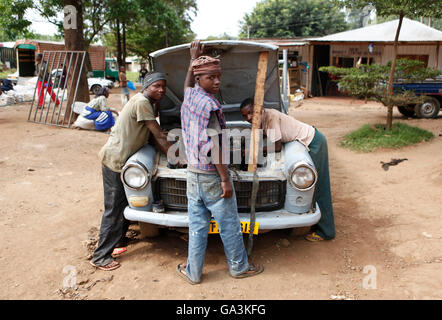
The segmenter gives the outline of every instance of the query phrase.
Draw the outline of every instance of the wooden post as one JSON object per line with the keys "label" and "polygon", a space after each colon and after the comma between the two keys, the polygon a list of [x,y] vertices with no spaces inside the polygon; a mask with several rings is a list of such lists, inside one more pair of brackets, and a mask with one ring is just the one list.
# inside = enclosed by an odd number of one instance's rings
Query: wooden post
{"label": "wooden post", "polygon": [[254,103],[254,110],[252,123],[252,127],[249,158],[248,172],[255,172],[257,168],[258,157],[259,147],[259,130],[261,126],[262,115],[262,111],[264,99],[265,89],[265,83],[267,70],[268,58],[269,53],[265,51],[259,54],[258,66],[256,84],[255,88]]}

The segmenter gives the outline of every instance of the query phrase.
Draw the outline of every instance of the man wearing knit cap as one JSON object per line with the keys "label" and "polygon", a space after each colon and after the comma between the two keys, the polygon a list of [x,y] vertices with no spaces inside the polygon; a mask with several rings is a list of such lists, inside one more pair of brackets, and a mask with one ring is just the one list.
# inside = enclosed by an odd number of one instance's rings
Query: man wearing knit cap
{"label": "man wearing knit cap", "polygon": [[194,284],[200,283],[208,237],[210,222],[212,215],[218,224],[227,260],[230,275],[235,278],[242,278],[260,274],[263,270],[263,265],[249,264],[246,250],[244,245],[233,184],[226,165],[222,163],[222,147],[221,130],[226,128],[226,122],[222,111],[222,107],[214,95],[219,92],[221,81],[221,69],[220,60],[207,56],[202,56],[205,47],[198,41],[193,41],[190,47],[191,64],[186,77],[184,88],[184,99],[181,108],[181,118],[182,134],[187,156],[187,189],[189,224],[188,260],[186,264],[179,264],[176,270],[179,275],[189,283]]}
{"label": "man wearing knit cap", "polygon": [[172,144],[167,141],[167,134],[162,131],[156,120],[158,109],[157,104],[166,93],[166,77],[163,73],[154,72],[146,75],[142,90],[130,99],[123,108],[107,142],[99,152],[99,156],[102,162],[102,174],[103,178],[105,211],[102,217],[99,242],[90,262],[94,267],[108,271],[117,269],[120,265],[112,256],[114,249],[119,248],[119,253],[124,252],[127,240],[125,236],[129,223],[124,217],[123,213],[126,206],[128,205],[123,185],[120,178],[120,174],[127,159],[147,143],[151,135],[163,153],[167,154],[167,150]]}

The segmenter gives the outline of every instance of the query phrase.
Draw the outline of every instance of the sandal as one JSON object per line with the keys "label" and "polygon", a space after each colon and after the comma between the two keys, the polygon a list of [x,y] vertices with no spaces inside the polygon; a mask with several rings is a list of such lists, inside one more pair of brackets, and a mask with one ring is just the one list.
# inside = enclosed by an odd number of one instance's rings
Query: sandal
{"label": "sandal", "polygon": [[120,267],[121,265],[116,261],[111,261],[111,262],[104,266],[98,266],[94,264],[92,260],[90,260],[89,263],[94,267],[104,271],[111,271],[116,269]]}
{"label": "sandal", "polygon": [[249,264],[249,267],[247,271],[241,274],[237,275],[230,275],[234,278],[244,278],[253,276],[261,273],[264,271],[264,267],[263,265],[255,264]]}
{"label": "sandal", "polygon": [[310,233],[305,236],[305,239],[311,242],[315,242],[322,241],[325,239],[323,238],[316,233],[314,232]]}
{"label": "sandal", "polygon": [[186,267],[184,266],[186,265],[178,264],[176,270],[180,277],[181,277],[189,283],[193,285],[198,284],[202,281],[200,281],[196,282],[190,279],[187,275],[185,271]]}
{"label": "sandal", "polygon": [[112,253],[112,255],[119,255],[127,251],[127,248],[125,247],[118,247],[114,248],[114,249]]}

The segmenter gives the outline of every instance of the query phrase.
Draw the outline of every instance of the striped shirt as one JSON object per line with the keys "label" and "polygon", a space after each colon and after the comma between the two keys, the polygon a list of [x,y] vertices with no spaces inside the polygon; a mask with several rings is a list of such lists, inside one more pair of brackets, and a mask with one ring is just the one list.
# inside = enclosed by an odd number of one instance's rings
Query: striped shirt
{"label": "striped shirt", "polygon": [[212,149],[214,145],[213,141],[207,131],[211,114],[214,112],[217,116],[221,129],[226,129],[226,122],[223,114],[221,105],[214,96],[197,85],[193,88],[189,87],[185,90],[183,102],[181,109],[181,119],[182,135],[187,157],[188,165],[200,170],[211,171],[217,170],[215,166],[211,161],[209,153]]}

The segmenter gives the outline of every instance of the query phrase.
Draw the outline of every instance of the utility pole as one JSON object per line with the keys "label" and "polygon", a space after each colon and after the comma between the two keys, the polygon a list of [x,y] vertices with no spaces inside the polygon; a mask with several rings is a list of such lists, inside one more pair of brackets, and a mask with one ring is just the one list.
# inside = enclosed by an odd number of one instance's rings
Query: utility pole
{"label": "utility pole", "polygon": [[251,26],[247,25],[247,37],[249,40],[250,36],[250,27]]}

